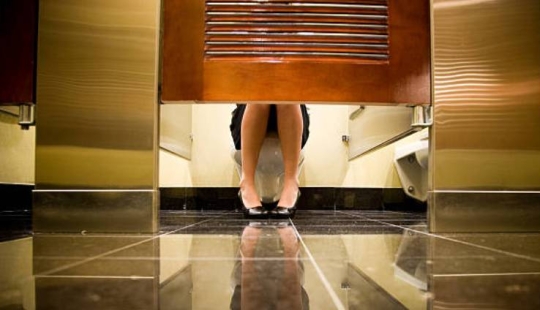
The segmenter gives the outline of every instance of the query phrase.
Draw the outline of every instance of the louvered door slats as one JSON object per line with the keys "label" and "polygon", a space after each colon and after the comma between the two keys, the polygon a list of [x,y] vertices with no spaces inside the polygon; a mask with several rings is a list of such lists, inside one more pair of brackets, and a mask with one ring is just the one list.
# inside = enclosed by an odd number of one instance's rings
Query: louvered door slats
{"label": "louvered door slats", "polygon": [[325,1],[268,1],[240,0],[236,1],[214,0],[207,0],[205,4],[205,44],[204,55],[207,60],[233,59],[258,61],[282,59],[294,60],[316,57],[321,61],[385,62],[388,58],[388,8],[387,1],[364,0],[356,1],[331,0]]}

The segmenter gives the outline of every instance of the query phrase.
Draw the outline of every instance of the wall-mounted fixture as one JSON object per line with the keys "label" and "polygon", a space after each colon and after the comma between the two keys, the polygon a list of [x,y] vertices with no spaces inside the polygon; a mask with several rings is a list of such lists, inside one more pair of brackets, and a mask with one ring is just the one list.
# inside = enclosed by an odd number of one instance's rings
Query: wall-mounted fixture
{"label": "wall-mounted fixture", "polygon": [[35,125],[35,105],[33,104],[23,104],[19,105],[19,120],[18,122],[21,127],[21,129],[26,130],[28,130],[30,126]]}
{"label": "wall-mounted fixture", "polygon": [[433,112],[432,114],[433,109],[431,105],[429,106],[415,106],[411,108],[413,109],[412,116],[412,122],[411,126],[414,128],[418,128],[420,129],[424,128],[429,127],[433,124],[432,116]]}

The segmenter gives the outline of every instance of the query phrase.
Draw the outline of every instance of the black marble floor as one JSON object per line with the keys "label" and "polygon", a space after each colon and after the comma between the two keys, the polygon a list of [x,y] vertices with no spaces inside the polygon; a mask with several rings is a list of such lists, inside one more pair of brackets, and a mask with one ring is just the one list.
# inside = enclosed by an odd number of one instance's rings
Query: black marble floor
{"label": "black marble floor", "polygon": [[156,234],[29,234],[25,237],[19,230],[17,238],[0,242],[0,309],[540,309],[540,234],[432,234],[427,232],[425,214],[386,211],[311,211],[300,210],[294,220],[245,220],[239,212],[215,211],[161,211],[161,231]]}

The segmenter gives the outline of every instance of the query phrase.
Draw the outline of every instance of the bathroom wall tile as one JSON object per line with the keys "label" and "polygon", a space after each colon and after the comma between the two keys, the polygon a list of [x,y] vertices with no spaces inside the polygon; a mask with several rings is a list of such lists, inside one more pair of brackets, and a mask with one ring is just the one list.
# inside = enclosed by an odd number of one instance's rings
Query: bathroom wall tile
{"label": "bathroom wall tile", "polygon": [[297,205],[299,209],[304,210],[334,210],[335,206],[335,188],[327,187],[306,187],[300,189],[301,193]]}
{"label": "bathroom wall tile", "polygon": [[360,189],[356,188],[337,188],[336,191],[336,196],[335,201],[336,209],[349,210],[383,210],[383,202],[382,189],[378,188],[364,188]]}
{"label": "bathroom wall tile", "polygon": [[[323,187],[303,187],[297,204],[299,209],[310,210],[385,210],[426,212],[427,205],[406,196],[401,189],[393,188],[388,189],[376,188],[345,188]],[[197,187],[169,187],[160,189],[161,210],[238,210],[242,207],[237,197],[238,187],[207,187],[203,188]],[[275,204],[264,204],[268,208],[273,208]]]}
{"label": "bathroom wall tile", "polygon": [[12,240],[30,235],[32,231],[32,191],[35,187],[32,185],[8,184],[0,184],[0,241]]}
{"label": "bathroom wall tile", "polygon": [[13,211],[32,210],[32,191],[35,187],[32,185],[6,184],[0,184],[0,212],[5,211]]}

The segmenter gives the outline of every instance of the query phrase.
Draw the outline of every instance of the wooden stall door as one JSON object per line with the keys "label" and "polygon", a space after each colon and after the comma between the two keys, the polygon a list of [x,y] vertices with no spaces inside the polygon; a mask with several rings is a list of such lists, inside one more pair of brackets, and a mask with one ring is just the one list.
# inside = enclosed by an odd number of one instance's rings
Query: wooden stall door
{"label": "wooden stall door", "polygon": [[264,2],[251,0],[164,0],[164,20],[162,76],[162,102],[194,101],[261,102],[291,101],[296,102],[365,102],[377,104],[430,104],[430,41],[429,0],[269,0]]}

